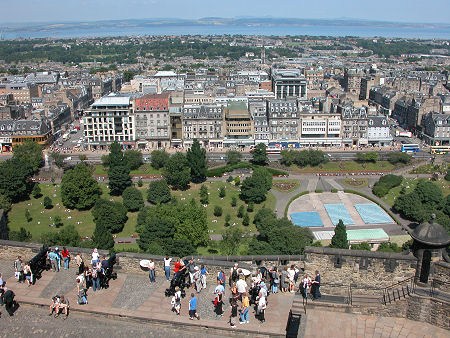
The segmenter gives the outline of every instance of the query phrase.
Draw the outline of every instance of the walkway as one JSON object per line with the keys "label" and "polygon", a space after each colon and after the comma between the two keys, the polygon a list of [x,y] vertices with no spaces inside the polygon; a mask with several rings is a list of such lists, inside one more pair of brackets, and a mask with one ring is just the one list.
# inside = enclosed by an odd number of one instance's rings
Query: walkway
{"label": "walkway", "polygon": [[314,309],[310,309],[306,315],[307,319],[304,337],[362,337],[366,338],[377,337],[416,337],[445,338],[449,337],[449,332],[444,329],[433,326],[427,323],[412,321],[404,318],[382,317],[342,313],[343,312],[334,312]]}

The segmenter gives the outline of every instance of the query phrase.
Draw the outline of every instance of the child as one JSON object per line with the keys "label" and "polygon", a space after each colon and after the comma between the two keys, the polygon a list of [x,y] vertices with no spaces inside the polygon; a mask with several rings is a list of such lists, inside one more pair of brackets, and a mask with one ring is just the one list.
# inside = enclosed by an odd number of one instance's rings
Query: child
{"label": "child", "polygon": [[86,292],[83,288],[79,290],[77,297],[78,298],[77,301],[79,305],[88,304],[88,302],[86,296]]}
{"label": "child", "polygon": [[172,298],[171,303],[172,307],[172,311],[174,311],[178,314],[176,315],[180,315],[181,303],[181,292],[179,289],[178,292],[177,290]]}
{"label": "child", "polygon": [[190,320],[193,320],[195,316],[198,320],[200,320],[200,316],[196,313],[197,299],[194,294],[195,293],[191,293],[191,298],[189,302],[189,312]]}
{"label": "child", "polygon": [[238,305],[236,301],[236,299],[232,299],[231,304],[230,324],[230,325],[232,328],[236,328],[236,326],[234,322],[233,323],[233,318],[236,318],[237,316],[238,309]]}

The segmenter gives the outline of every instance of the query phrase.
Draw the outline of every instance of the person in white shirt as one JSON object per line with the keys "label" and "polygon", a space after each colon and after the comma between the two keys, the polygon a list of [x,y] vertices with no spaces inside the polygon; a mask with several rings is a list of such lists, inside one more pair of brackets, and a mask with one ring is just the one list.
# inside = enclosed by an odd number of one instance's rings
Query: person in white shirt
{"label": "person in white shirt", "polygon": [[149,263],[149,275],[150,283],[156,283],[155,278],[155,263],[150,258]]}
{"label": "person in white shirt", "polygon": [[91,263],[94,264],[100,261],[99,258],[99,254],[97,248],[94,248],[94,249],[92,253],[92,259]]}
{"label": "person in white shirt", "polygon": [[180,315],[181,303],[181,292],[179,289],[178,292],[177,290],[172,298],[171,303],[172,307],[172,311],[174,311],[178,314],[176,315]]}
{"label": "person in white shirt", "polygon": [[170,279],[170,265],[172,260],[173,259],[168,257],[170,256],[166,256],[164,259],[164,267],[165,275],[168,282]]}
{"label": "person in white shirt", "polygon": [[292,266],[287,270],[288,274],[289,284],[289,291],[292,293],[296,291],[294,291],[295,287],[295,283],[294,279],[295,275],[295,267],[294,265],[290,265]]}
{"label": "person in white shirt", "polygon": [[239,294],[239,298],[242,299],[242,295],[247,292],[248,287],[247,283],[243,280],[243,276],[241,275],[236,283],[237,291]]}
{"label": "person in white shirt", "polygon": [[259,294],[258,300],[256,301],[257,305],[257,312],[256,314],[260,321],[263,323],[265,322],[265,318],[264,316],[265,310],[267,306],[266,297],[265,298],[261,292]]}

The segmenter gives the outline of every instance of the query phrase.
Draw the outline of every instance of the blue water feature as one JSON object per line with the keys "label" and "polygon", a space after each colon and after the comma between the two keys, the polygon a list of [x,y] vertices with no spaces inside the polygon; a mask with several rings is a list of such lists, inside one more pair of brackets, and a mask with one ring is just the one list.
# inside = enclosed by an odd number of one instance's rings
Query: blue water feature
{"label": "blue water feature", "polygon": [[323,226],[322,220],[317,212],[297,212],[289,214],[294,225],[302,227],[318,227]]}
{"label": "blue water feature", "polygon": [[363,220],[365,224],[375,224],[392,223],[394,222],[390,216],[379,206],[375,204],[355,204],[354,206]]}
{"label": "blue water feature", "polygon": [[332,223],[336,226],[341,218],[344,223],[344,225],[351,225],[355,224],[349,213],[345,207],[344,204],[324,204],[324,206],[330,218]]}

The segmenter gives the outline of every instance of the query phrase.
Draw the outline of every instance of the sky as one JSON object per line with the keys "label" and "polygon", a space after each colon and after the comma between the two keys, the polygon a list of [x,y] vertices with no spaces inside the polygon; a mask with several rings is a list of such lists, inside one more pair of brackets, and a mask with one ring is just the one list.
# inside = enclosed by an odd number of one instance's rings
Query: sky
{"label": "sky", "polygon": [[261,17],[265,16],[315,19],[333,19],[340,18],[363,19],[382,21],[443,23],[450,24],[450,0],[280,0],[149,0],[0,0],[0,23],[6,23],[88,21],[124,19],[169,18],[195,19],[205,17],[223,17],[230,18],[246,16]]}

